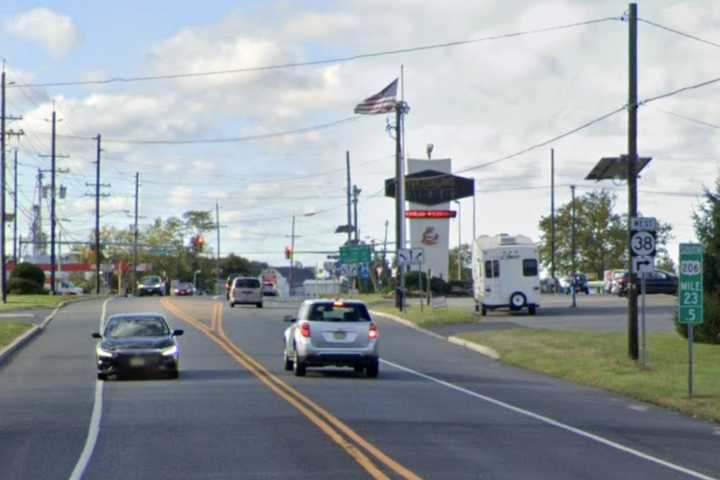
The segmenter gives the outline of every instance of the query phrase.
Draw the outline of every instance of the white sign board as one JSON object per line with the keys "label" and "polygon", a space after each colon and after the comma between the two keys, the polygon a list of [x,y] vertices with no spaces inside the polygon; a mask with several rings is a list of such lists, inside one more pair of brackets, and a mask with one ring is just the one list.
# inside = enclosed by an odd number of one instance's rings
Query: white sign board
{"label": "white sign board", "polygon": [[637,256],[633,258],[633,272],[638,273],[649,273],[655,271],[655,256]]}
{"label": "white sign board", "polygon": [[656,231],[658,228],[658,223],[656,217],[633,217],[631,220],[631,230],[644,231]]}
{"label": "white sign board", "polygon": [[655,217],[635,217],[631,219],[631,241],[632,269],[634,273],[647,273],[655,271],[656,241],[656,232],[659,225]]}

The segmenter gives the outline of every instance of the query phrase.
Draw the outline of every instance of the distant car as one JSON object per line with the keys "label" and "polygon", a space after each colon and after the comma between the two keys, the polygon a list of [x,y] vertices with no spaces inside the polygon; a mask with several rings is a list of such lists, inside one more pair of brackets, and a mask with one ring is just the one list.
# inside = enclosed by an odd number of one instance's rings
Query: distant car
{"label": "distant car", "polygon": [[151,295],[156,295],[163,296],[166,294],[165,289],[165,284],[160,276],[154,275],[149,275],[142,277],[138,283],[138,296]]}
{"label": "distant car", "polygon": [[581,273],[580,274],[576,274],[575,279],[575,285],[576,293],[582,293],[589,294],[589,286],[587,276]]}
{"label": "distant car", "polygon": [[233,280],[230,290],[228,300],[231,308],[238,304],[255,304],[257,308],[263,308],[263,295],[260,282],[257,278],[251,277],[238,277]]}
{"label": "distant car", "polygon": [[307,300],[301,305],[296,318],[289,316],[284,319],[292,324],[284,332],[285,347],[283,353],[285,370],[292,370],[296,376],[304,376],[308,367],[339,366],[352,366],[357,374],[365,371],[368,377],[377,377],[379,372],[379,336],[377,327],[371,317],[365,304],[359,301],[319,300]]}
{"label": "distant car", "polygon": [[[664,294],[677,295],[678,283],[678,279],[675,274],[668,272],[658,270],[646,274],[646,294]],[[625,273],[618,282],[618,296],[624,296],[628,294],[629,282],[629,274]],[[638,277],[638,293],[642,293],[641,283]]]}
{"label": "distant car", "polygon": [[277,296],[278,294],[277,290],[272,282],[263,282],[262,287],[262,292],[264,296]]}
{"label": "distant car", "polygon": [[96,347],[97,379],[106,380],[111,374],[116,376],[131,373],[140,373],[161,372],[172,378],[178,378],[180,353],[176,337],[183,334],[183,330],[171,330],[164,316],[156,313],[115,314],[106,320],[103,333],[93,332],[92,337],[101,340]]}
{"label": "distant car", "polygon": [[618,294],[620,290],[620,280],[625,276],[626,272],[624,271],[616,271],[613,274],[612,280],[610,283],[610,288],[609,293],[614,294]]}
{"label": "distant car", "polygon": [[225,292],[226,300],[230,301],[229,300],[229,295],[233,280],[242,275],[236,274],[231,274],[227,276],[225,284]]}
{"label": "distant car", "polygon": [[62,281],[56,285],[56,293],[59,295],[83,295],[84,291],[81,287],[77,287],[70,282]]}
{"label": "distant car", "polygon": [[195,289],[192,283],[178,283],[175,287],[174,292],[176,296],[190,296],[195,293]]}

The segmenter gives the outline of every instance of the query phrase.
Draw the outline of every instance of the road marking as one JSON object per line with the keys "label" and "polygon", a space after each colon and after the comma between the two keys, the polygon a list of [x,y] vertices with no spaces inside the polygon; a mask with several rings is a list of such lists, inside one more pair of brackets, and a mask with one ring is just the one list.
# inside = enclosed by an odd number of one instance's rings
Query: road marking
{"label": "road marking", "polygon": [[[88,433],[84,447],[78,460],[68,480],[80,480],[90,460],[99,436],[100,427],[100,423],[102,416],[103,390],[104,381],[96,380],[94,401]],[[99,326],[101,332],[105,318],[107,309],[107,305],[111,298],[107,298],[103,303]]]}
{"label": "road marking", "polygon": [[292,405],[343,449],[374,478],[381,479],[390,479],[367,456],[358,446],[363,448],[374,457],[403,478],[410,480],[421,480],[419,476],[389,457],[357,434],[349,427],[268,370],[258,362],[240,349],[228,338],[223,328],[223,304],[218,304],[213,311],[214,320],[217,326],[217,333],[212,332],[205,324],[185,313],[170,301],[164,301],[161,306],[204,333],[213,341],[255,376],[272,391]]}
{"label": "road marking", "polygon": [[668,468],[702,480],[718,480],[714,477],[711,477],[698,472],[661,459],[626,446],[595,434],[588,432],[553,419],[512,405],[507,403],[448,382],[386,360],[381,360],[381,362],[395,368],[420,377],[454,390],[482,400],[495,405],[532,418],[597,442],[610,447],[649,461]]}
{"label": "road marking", "polygon": [[34,314],[26,313],[9,313],[7,314],[0,314],[0,318],[34,318],[35,316]]}

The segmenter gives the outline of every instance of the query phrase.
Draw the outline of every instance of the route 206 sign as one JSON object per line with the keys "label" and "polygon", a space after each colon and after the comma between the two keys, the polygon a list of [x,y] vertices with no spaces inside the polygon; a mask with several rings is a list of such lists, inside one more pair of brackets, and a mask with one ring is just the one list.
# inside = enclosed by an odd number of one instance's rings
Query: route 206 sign
{"label": "route 206 sign", "polygon": [[631,252],[633,259],[633,271],[637,273],[654,271],[654,266],[656,253],[657,227],[657,220],[653,217],[637,217],[631,219]]}

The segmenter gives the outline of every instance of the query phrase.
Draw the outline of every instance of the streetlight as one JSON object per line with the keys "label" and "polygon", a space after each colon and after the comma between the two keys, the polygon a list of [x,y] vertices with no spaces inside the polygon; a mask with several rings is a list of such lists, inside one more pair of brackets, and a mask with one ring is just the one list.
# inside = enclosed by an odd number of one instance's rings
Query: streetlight
{"label": "streetlight", "polygon": [[452,201],[457,204],[458,210],[457,220],[458,228],[458,242],[457,261],[457,265],[458,271],[457,276],[457,280],[462,281],[462,269],[461,246],[461,204],[459,200]]}

